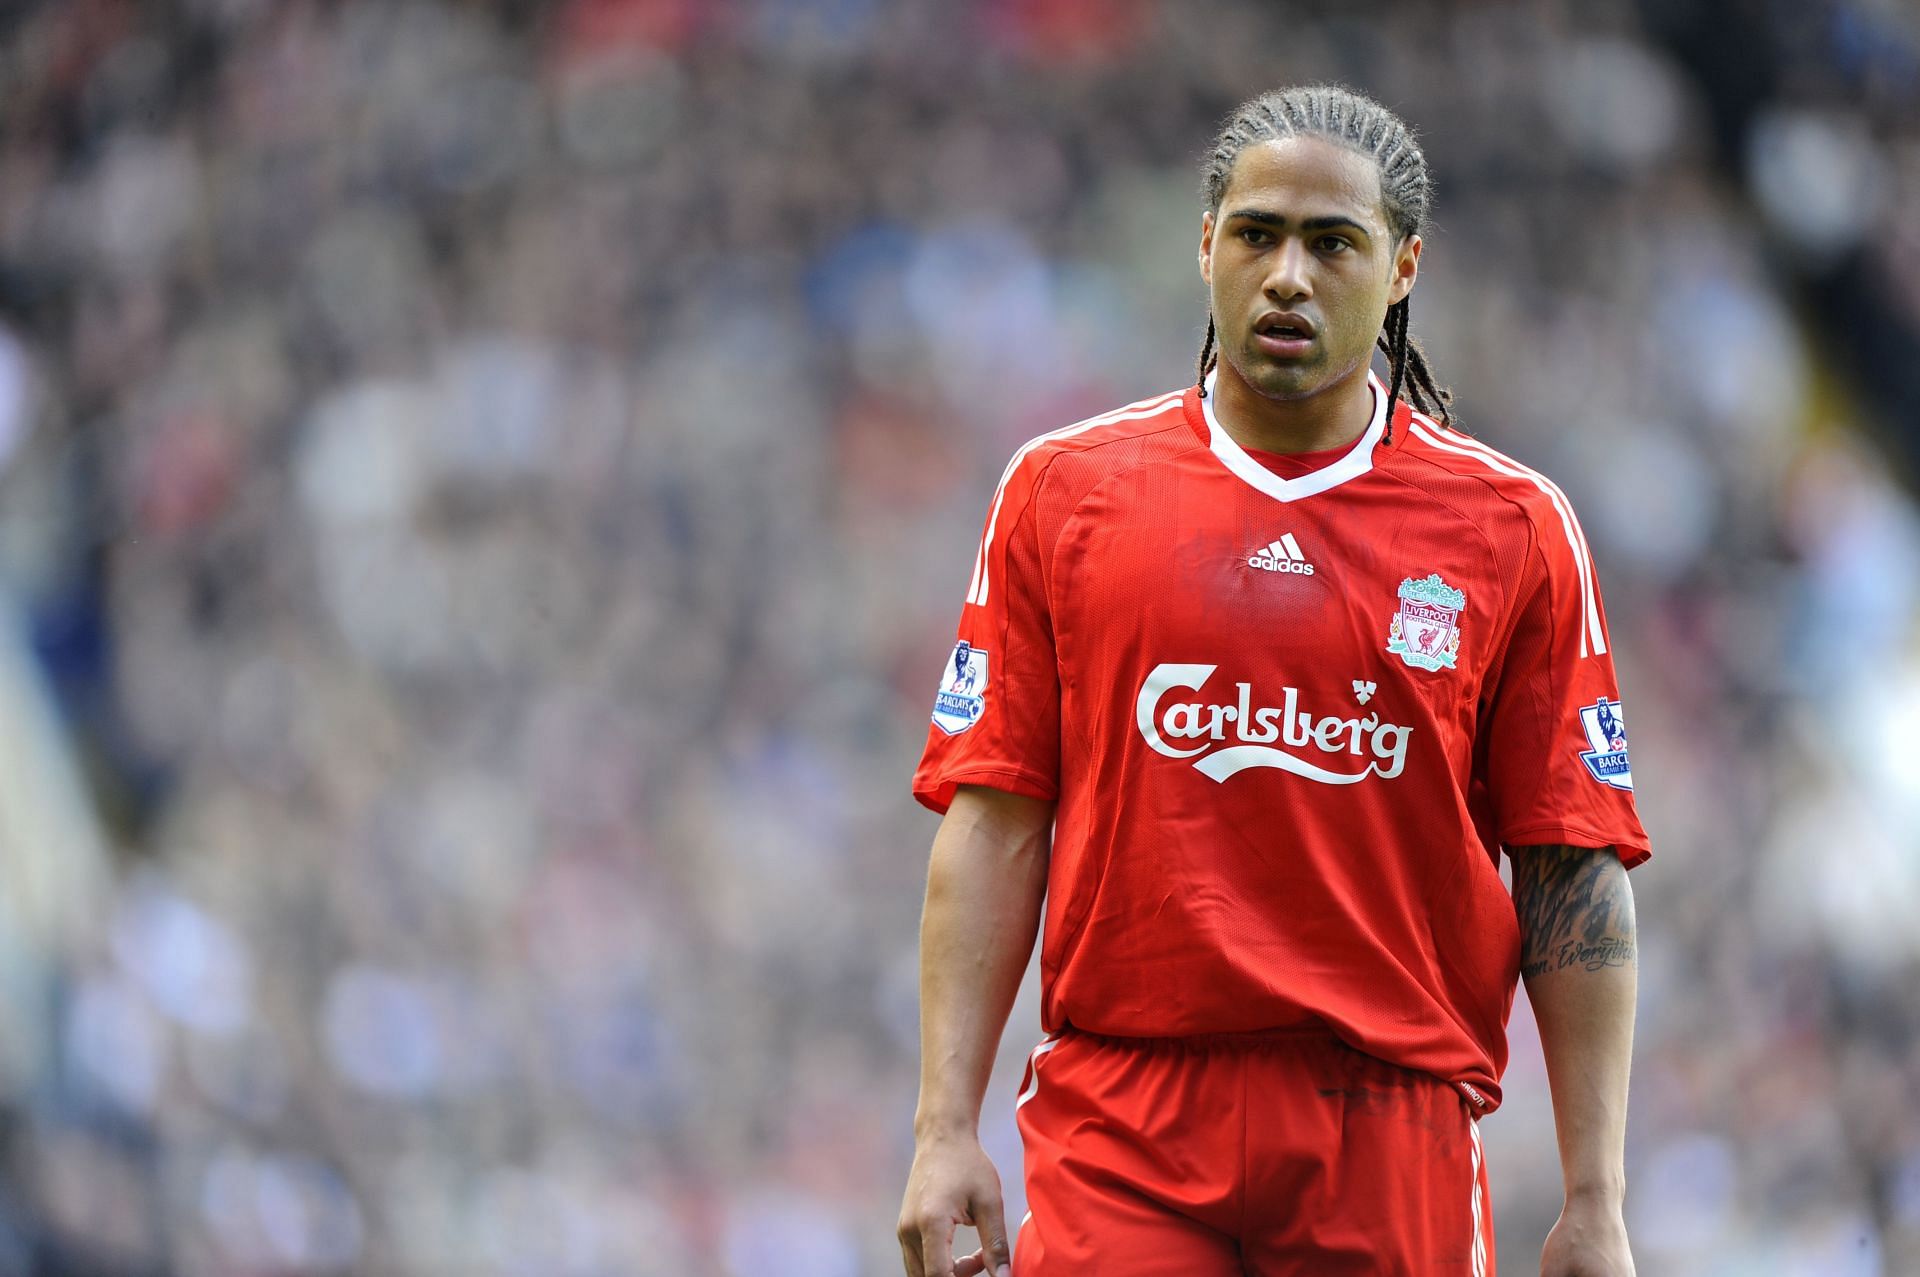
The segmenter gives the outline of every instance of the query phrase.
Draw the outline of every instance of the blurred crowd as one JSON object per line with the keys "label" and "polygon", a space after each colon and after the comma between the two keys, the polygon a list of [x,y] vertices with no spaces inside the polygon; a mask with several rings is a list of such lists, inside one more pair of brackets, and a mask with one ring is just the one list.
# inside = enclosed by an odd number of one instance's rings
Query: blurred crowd
{"label": "blurred crowd", "polygon": [[[994,479],[1022,439],[1190,378],[1205,315],[1196,270],[1199,153],[1233,103],[1278,83],[1336,78],[1381,97],[1421,130],[1440,188],[1412,320],[1472,432],[1562,480],[1597,547],[1656,859],[1635,874],[1644,949],[1628,1207],[1643,1274],[1875,1275],[1920,1271],[1920,515],[1894,459],[1913,456],[1920,403],[1860,355],[1920,348],[1920,16],[1898,0],[1675,0],[1655,26],[1630,3],[1236,4],[1218,0],[38,0],[0,8],[0,1274],[475,1274],[865,1277],[899,1271],[894,1231],[917,1081],[915,931],[932,819],[906,792]],[[1549,1107],[1523,997],[1505,1109],[1487,1124],[1503,1257],[1525,1273],[1559,1203]],[[990,1095],[985,1133],[1020,1217],[1011,1073]],[[1008,1033],[1012,1069],[1039,1032],[1030,992]]]}

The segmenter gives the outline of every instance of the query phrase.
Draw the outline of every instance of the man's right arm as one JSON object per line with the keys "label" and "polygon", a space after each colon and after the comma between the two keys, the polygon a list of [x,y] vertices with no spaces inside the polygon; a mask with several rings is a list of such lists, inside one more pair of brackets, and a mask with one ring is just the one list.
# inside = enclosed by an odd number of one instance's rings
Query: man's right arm
{"label": "man's right arm", "polygon": [[[1046,888],[1053,804],[977,786],[960,786],[934,840],[921,932],[920,961],[922,1075],[915,1122],[916,1150],[898,1229],[908,1277],[969,1277],[984,1270],[1005,1277],[1011,1257],[999,1179],[978,1138],[979,1114],[999,1042],[1034,944]],[[953,1263],[954,1232],[961,1224],[977,1228],[981,1251]]]}

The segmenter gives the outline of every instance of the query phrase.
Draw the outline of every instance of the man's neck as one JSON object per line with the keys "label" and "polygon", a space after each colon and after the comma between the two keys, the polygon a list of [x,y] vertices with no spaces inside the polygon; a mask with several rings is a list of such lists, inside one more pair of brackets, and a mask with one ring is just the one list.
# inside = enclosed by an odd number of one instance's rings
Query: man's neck
{"label": "man's neck", "polygon": [[1371,423],[1375,405],[1365,364],[1343,381],[1303,400],[1276,400],[1264,396],[1247,385],[1229,363],[1221,361],[1211,393],[1215,418],[1234,441],[1244,449],[1285,454],[1316,452],[1341,447],[1356,442]]}

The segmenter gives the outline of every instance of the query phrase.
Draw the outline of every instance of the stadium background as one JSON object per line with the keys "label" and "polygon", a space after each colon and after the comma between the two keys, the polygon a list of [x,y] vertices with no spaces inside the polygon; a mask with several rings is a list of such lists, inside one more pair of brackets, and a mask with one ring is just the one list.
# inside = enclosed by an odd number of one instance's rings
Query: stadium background
{"label": "stadium background", "polygon": [[[932,820],[906,793],[992,482],[1020,440],[1188,377],[1203,315],[1194,270],[1198,152],[1234,101],[1280,82],[1337,77],[1382,97],[1421,129],[1439,179],[1438,220],[1412,314],[1472,431],[1563,480],[1598,547],[1656,859],[1636,875],[1644,948],[1628,1203],[1643,1275],[1920,1272],[1920,522],[1909,486],[1920,419],[1920,19],[1906,0],[1693,0],[1323,6],[1134,0],[27,1],[0,12],[0,1274],[890,1274],[915,1087],[915,925]],[[1507,1269],[1528,1273],[1558,1201],[1548,1104],[1523,998],[1506,1109],[1488,1129]],[[1020,1215],[1013,1073],[1038,1029],[1030,992],[1017,1011],[984,1130]]]}

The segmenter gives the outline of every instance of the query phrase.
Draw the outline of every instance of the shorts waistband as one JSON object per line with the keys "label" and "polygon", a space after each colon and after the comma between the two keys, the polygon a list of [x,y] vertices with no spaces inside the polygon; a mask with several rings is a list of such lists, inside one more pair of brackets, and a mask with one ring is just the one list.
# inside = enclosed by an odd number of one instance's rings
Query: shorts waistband
{"label": "shorts waistband", "polygon": [[1315,1021],[1301,1024],[1240,1031],[1161,1037],[1111,1035],[1093,1032],[1069,1025],[1061,1030],[1059,1037],[1073,1037],[1118,1047],[1143,1050],[1170,1050],[1196,1052],[1247,1050],[1318,1043],[1344,1045],[1331,1028],[1322,1022]]}

